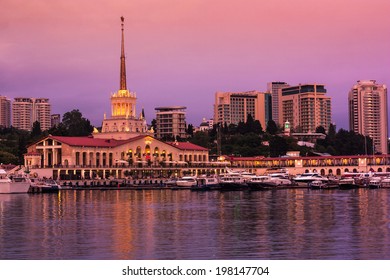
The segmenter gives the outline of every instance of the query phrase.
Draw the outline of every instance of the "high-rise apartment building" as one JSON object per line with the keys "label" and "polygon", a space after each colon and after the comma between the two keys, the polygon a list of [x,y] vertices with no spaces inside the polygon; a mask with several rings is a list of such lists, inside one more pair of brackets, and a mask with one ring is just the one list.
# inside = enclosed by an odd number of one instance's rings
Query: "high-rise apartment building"
{"label": "high-rise apartment building", "polygon": [[52,114],[51,117],[51,127],[58,126],[61,122],[61,118],[60,114]]}
{"label": "high-rise apartment building", "polygon": [[14,98],[14,102],[12,104],[12,124],[15,128],[24,130],[31,131],[33,122],[32,119],[33,102],[31,98],[16,97],[18,98]]}
{"label": "high-rise apartment building", "polygon": [[34,122],[39,121],[42,132],[43,131],[51,128],[51,106],[48,98],[31,98],[17,97],[12,104],[12,125],[16,128],[24,130],[31,131]]}
{"label": "high-rise apartment building", "polygon": [[272,120],[276,122],[275,123],[279,124],[283,124],[279,121],[279,97],[281,94],[281,89],[289,86],[287,83],[283,82],[271,82],[267,84],[267,92],[271,94],[272,98]]}
{"label": "high-rise apartment building", "polygon": [[287,120],[290,123],[292,128],[299,132],[314,132],[318,126],[322,126],[327,130],[331,122],[331,98],[326,96],[325,97],[326,90],[324,85],[318,84],[298,84],[300,85],[286,87],[281,89],[281,94],[279,97],[279,118],[284,124]]}
{"label": "high-rise apartment building", "polygon": [[216,92],[215,96],[214,113],[214,122],[221,124],[237,124],[240,122],[246,122],[249,114],[256,120],[260,122],[263,128],[266,127],[268,120],[270,120],[272,116],[271,97],[271,93],[265,93],[257,91],[249,91],[247,92]]}
{"label": "high-rise apartment building", "polygon": [[40,127],[42,131],[47,130],[51,128],[51,105],[48,98],[32,98],[33,102],[33,124],[36,120],[40,123]]}
{"label": "high-rise apartment building", "polygon": [[11,100],[4,96],[0,96],[0,127],[6,127],[6,128],[11,126]]}
{"label": "high-rise apartment building", "polygon": [[388,123],[387,100],[387,86],[382,84],[377,84],[375,80],[359,80],[351,89],[348,96],[349,110],[349,122],[350,130],[363,135],[372,138],[374,143],[375,151],[380,153],[387,154],[388,150],[387,142],[388,136]]}
{"label": "high-rise apartment building", "polygon": [[177,136],[181,138],[187,138],[186,129],[186,113],[185,111],[186,107],[182,106],[172,106],[170,107],[159,107],[155,108],[156,112],[156,137],[159,139],[173,139]]}

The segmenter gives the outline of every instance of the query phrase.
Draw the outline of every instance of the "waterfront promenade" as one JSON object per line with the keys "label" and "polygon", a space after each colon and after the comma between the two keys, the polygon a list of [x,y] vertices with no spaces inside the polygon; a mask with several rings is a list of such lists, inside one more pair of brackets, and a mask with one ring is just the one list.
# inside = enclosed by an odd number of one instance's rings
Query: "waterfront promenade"
{"label": "waterfront promenade", "polygon": [[279,157],[275,158],[261,157],[234,157],[224,156],[223,161],[207,162],[197,163],[199,162],[173,163],[163,166],[142,164],[132,165],[127,164],[100,166],[87,165],[81,166],[66,166],[62,165],[46,166],[41,167],[33,166],[30,169],[31,174],[36,174],[41,177],[65,180],[75,180],[101,178],[111,178],[124,179],[130,176],[134,179],[145,179],[150,178],[154,179],[174,177],[179,177],[185,175],[220,174],[225,172],[226,167],[236,170],[245,170],[260,175],[266,173],[269,169],[283,168],[287,170],[291,176],[312,171],[317,172],[325,176],[329,175],[340,176],[346,172],[367,172],[371,170],[377,172],[390,172],[390,155],[355,155],[351,156],[326,156],[304,157]]}

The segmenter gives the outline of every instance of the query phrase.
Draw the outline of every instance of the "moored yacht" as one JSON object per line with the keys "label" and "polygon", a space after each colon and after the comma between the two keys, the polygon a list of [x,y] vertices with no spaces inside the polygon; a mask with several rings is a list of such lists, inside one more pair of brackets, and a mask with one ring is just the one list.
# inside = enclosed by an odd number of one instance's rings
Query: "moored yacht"
{"label": "moored yacht", "polygon": [[356,183],[354,178],[344,178],[339,180],[339,188],[342,189],[354,189],[359,187],[360,186]]}
{"label": "moored yacht", "polygon": [[179,187],[189,187],[196,186],[197,182],[196,178],[191,176],[184,176],[180,178],[176,181],[176,186]]}
{"label": "moored yacht", "polygon": [[245,181],[241,174],[237,173],[223,173],[225,174],[220,174],[219,181],[219,185],[222,191],[223,190],[241,190],[248,185],[245,184]]}
{"label": "moored yacht", "polygon": [[387,177],[385,178],[381,181],[381,188],[390,188],[390,177]]}
{"label": "moored yacht", "polygon": [[300,186],[308,186],[311,182],[315,181],[328,182],[329,180],[328,178],[324,177],[317,173],[302,173],[304,174],[297,175],[297,176],[293,178],[293,182],[294,182]]}
{"label": "moored yacht", "polygon": [[382,178],[380,177],[372,177],[368,182],[367,186],[369,187],[367,188],[373,189],[380,188],[381,186]]}
{"label": "moored yacht", "polygon": [[292,182],[288,179],[281,177],[277,175],[266,175],[262,176],[257,176],[252,178],[247,181],[246,182],[248,186],[251,190],[260,190],[273,189],[285,187],[293,185],[292,184]]}
{"label": "moored yacht", "polygon": [[24,193],[27,193],[30,187],[30,181],[27,177],[23,176],[7,176],[7,174],[5,170],[4,169],[0,169],[0,194]]}
{"label": "moored yacht", "polygon": [[193,187],[192,185],[191,190],[197,191],[195,190],[210,190],[211,188],[215,188],[219,186],[219,182],[216,176],[202,176],[197,178],[196,179],[197,183]]}
{"label": "moored yacht", "polygon": [[52,179],[46,179],[32,178],[31,181],[31,185],[30,192],[40,192],[45,193],[58,192],[61,188],[61,186],[57,184],[57,182]]}
{"label": "moored yacht", "polygon": [[312,189],[323,189],[327,188],[327,183],[320,180],[315,180],[309,183],[309,187]]}

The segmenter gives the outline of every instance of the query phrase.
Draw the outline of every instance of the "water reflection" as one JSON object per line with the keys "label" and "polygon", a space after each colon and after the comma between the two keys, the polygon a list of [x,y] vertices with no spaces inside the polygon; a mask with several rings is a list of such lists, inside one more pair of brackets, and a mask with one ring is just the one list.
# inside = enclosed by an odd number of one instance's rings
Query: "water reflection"
{"label": "water reflection", "polygon": [[0,195],[0,259],[390,259],[389,191],[361,189],[348,191],[333,190],[329,191],[316,191],[301,189],[263,192],[199,192],[163,190],[127,191],[63,191],[57,194],[29,195]]}

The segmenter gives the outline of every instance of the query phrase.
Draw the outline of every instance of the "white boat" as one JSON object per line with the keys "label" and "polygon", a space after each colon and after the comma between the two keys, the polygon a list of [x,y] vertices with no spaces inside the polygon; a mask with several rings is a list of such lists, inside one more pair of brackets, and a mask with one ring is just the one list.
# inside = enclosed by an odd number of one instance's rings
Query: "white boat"
{"label": "white boat", "polygon": [[223,173],[225,174],[220,174],[219,180],[219,184],[221,188],[221,190],[240,190],[244,187],[246,187],[245,181],[241,174],[239,173]]}
{"label": "white boat", "polygon": [[290,186],[292,186],[292,181],[279,174],[270,174],[272,175],[257,176],[252,178],[248,181],[247,182],[248,187],[252,190],[260,189],[267,189],[280,188]]}
{"label": "white boat", "polygon": [[385,178],[381,181],[381,188],[390,188],[390,177],[387,177]]}
{"label": "white boat", "polygon": [[322,189],[327,187],[327,183],[324,182],[320,180],[317,180],[313,181],[309,183],[309,187],[312,189]]}
{"label": "white boat", "polygon": [[355,179],[351,178],[344,178],[339,180],[339,188],[342,189],[353,189],[358,188],[358,184],[356,184]]}
{"label": "white boat", "polygon": [[191,187],[191,190],[208,190],[219,186],[219,180],[216,178],[218,177],[208,176],[203,176],[196,178],[197,183],[196,184],[196,185]]}
{"label": "white boat", "polygon": [[308,184],[314,181],[318,181],[327,182],[330,180],[328,178],[324,177],[317,173],[302,173],[304,174],[297,175],[297,176],[293,178],[293,181],[299,185],[309,186],[308,185]]}
{"label": "white boat", "polygon": [[267,190],[272,189],[276,187],[276,181],[272,180],[272,177],[265,175],[261,176],[257,176],[252,178],[246,182],[250,190]]}
{"label": "white boat", "polygon": [[176,186],[177,178],[171,178],[169,179],[164,182],[165,186]]}
{"label": "white boat", "polygon": [[239,172],[239,173],[243,179],[245,183],[247,181],[248,181],[252,178],[256,177],[256,174],[249,172],[245,171],[241,171],[243,172]]}
{"label": "white boat", "polygon": [[219,183],[217,177],[207,177],[209,176],[203,177],[204,176],[196,178],[198,185],[217,186]]}
{"label": "white boat", "polygon": [[189,187],[196,186],[197,182],[196,178],[191,176],[184,176],[180,178],[176,181],[176,186],[181,187]]}
{"label": "white boat", "polygon": [[52,179],[45,179],[35,178],[31,178],[31,187],[30,191],[33,192],[40,192],[45,193],[54,192],[58,192],[61,188],[61,186],[57,184],[57,182]]}
{"label": "white boat", "polygon": [[27,177],[15,175],[16,176],[7,176],[7,174],[5,170],[4,169],[0,169],[0,193],[2,194],[23,193],[27,193],[30,187],[30,181]]}
{"label": "white boat", "polygon": [[381,186],[382,178],[380,177],[371,177],[369,181],[367,185],[369,186],[367,187],[373,189],[377,188],[380,188]]}

